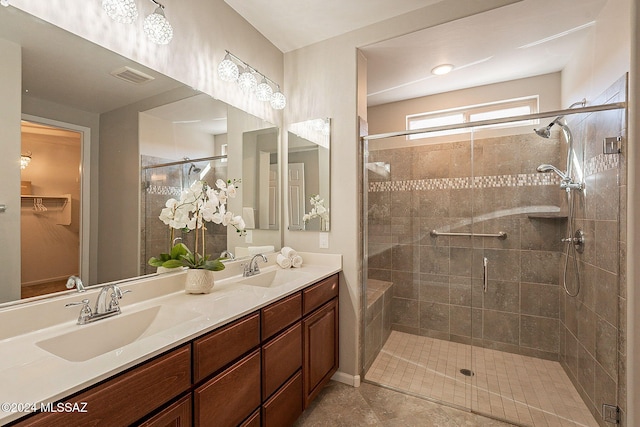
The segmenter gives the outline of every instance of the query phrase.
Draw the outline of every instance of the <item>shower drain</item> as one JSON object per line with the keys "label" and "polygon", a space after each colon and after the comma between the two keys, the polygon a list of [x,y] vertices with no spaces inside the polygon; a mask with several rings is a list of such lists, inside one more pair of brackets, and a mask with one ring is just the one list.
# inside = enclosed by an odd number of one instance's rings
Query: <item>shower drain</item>
{"label": "shower drain", "polygon": [[474,375],[474,372],[472,370],[463,368],[464,369],[460,369],[460,373],[464,375],[465,376],[469,376],[469,377]]}

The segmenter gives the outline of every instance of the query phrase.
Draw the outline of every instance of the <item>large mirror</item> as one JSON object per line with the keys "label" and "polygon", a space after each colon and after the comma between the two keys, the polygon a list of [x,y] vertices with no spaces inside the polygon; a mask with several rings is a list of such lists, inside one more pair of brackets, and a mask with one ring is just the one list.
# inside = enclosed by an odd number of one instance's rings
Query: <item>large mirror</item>
{"label": "large mirror", "polygon": [[331,124],[329,118],[321,118],[292,124],[288,130],[287,190],[288,198],[288,229],[296,231],[330,231],[330,146]]}
{"label": "large mirror", "polygon": [[[148,273],[147,258],[168,245],[165,227],[158,218],[160,211],[158,205],[147,205],[146,195],[156,192],[158,204],[189,184],[189,180],[208,168],[210,173],[202,178],[213,183],[218,178],[240,180],[238,195],[227,207],[240,215],[243,210],[243,182],[255,184],[255,176],[243,176],[243,141],[245,133],[260,132],[273,136],[271,151],[277,168],[279,132],[273,125],[225,104],[141,65],[16,9],[0,7],[0,47],[19,48],[19,60],[3,61],[2,67],[20,70],[22,85],[22,115],[14,120],[24,122],[21,152],[30,160],[21,173],[21,200],[14,202],[20,205],[22,256],[22,283],[2,283],[13,292],[0,292],[0,303],[63,290],[68,276],[78,274],[87,285],[129,278]],[[252,245],[270,245],[277,249],[282,245],[278,217],[265,229],[255,227],[250,240],[228,230],[217,233],[212,255],[219,250],[241,251]],[[180,184],[160,169],[148,167],[163,163],[181,163]],[[67,189],[59,186],[55,163],[78,173],[65,179],[74,184]],[[61,163],[60,155],[71,150],[75,159],[70,163]],[[155,239],[164,242],[156,248],[148,242]],[[80,136],[62,141],[69,133]],[[157,232],[151,224],[156,220],[160,226]],[[11,209],[14,201],[2,200]],[[278,192],[271,202],[278,203]]]}

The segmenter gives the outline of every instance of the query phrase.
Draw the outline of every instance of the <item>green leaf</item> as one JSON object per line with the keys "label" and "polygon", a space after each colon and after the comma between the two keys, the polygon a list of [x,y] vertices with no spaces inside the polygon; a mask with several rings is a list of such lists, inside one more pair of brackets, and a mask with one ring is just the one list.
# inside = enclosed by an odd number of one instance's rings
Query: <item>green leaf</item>
{"label": "green leaf", "polygon": [[180,259],[180,256],[189,253],[189,249],[182,243],[177,243],[171,250],[171,256],[170,254],[171,259],[176,260]]}
{"label": "green leaf", "polygon": [[181,267],[183,266],[183,262],[181,260],[173,259],[174,260],[169,260],[163,263],[162,262],[162,267],[169,268],[176,268]]}
{"label": "green leaf", "polygon": [[152,266],[159,267],[163,265],[163,261],[162,260],[155,257],[151,257],[148,262],[148,264]]}
{"label": "green leaf", "polygon": [[215,271],[219,271],[224,270],[225,266],[219,259],[214,259],[216,260],[208,260],[204,262],[203,268],[208,270]]}

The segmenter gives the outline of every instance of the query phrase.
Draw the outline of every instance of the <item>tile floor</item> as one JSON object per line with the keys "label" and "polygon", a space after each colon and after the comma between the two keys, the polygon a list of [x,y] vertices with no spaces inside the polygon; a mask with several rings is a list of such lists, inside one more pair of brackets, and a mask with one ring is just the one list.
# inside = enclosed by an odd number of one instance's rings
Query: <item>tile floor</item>
{"label": "tile floor", "polygon": [[[471,346],[457,343],[393,331],[365,377],[366,380],[420,396],[466,408],[470,407],[475,411],[528,426],[578,426],[597,427],[598,425],[558,362],[545,360],[488,349],[474,347],[472,360]],[[459,372],[463,367],[474,371],[474,376],[468,378]]]}
{"label": "tile floor", "polygon": [[386,427],[511,427],[513,425],[443,405],[378,386],[366,383],[357,388],[331,381],[325,387],[294,425],[294,427],[357,427],[361,426]]}

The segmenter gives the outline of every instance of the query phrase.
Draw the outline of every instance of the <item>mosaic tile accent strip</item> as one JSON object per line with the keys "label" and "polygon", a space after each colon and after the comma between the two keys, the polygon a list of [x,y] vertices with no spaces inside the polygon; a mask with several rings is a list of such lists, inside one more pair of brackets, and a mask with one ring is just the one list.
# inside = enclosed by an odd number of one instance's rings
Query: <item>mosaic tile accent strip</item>
{"label": "mosaic tile accent strip", "polygon": [[169,186],[149,185],[146,190],[146,194],[155,195],[172,196],[179,197],[183,188],[176,186]]}
{"label": "mosaic tile accent strip", "polygon": [[550,185],[559,185],[560,181],[556,174],[550,173],[537,173],[533,174],[524,174],[502,175],[470,177],[415,180],[376,182],[369,183],[369,192],[394,191],[438,190],[480,188],[516,187]]}
{"label": "mosaic tile accent strip", "polygon": [[[369,192],[398,191],[452,190],[459,189],[482,188],[519,187],[560,185],[560,178],[552,172],[544,173],[501,175],[469,177],[428,179],[418,180],[389,181],[383,182],[379,181],[369,183]],[[584,175],[588,176],[619,167],[620,154],[600,154],[586,161]]]}
{"label": "mosaic tile accent strip", "polygon": [[616,169],[619,167],[620,159],[620,154],[600,154],[588,160],[585,165],[585,176],[588,176],[602,172],[612,169]]}

